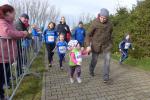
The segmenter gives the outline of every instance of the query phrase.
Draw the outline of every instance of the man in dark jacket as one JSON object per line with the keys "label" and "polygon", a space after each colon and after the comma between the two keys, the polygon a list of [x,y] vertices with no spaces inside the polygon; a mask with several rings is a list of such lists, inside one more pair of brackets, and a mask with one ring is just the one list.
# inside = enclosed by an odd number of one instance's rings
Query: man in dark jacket
{"label": "man in dark jacket", "polygon": [[70,29],[68,25],[66,24],[65,17],[61,17],[61,20],[59,25],[58,23],[56,30],[59,34],[62,33],[65,35],[65,41],[68,42],[69,42],[71,35]]}
{"label": "man in dark jacket", "polygon": [[[18,55],[17,60],[17,75],[20,76],[21,75],[23,70],[22,71],[23,61],[24,63],[27,61],[24,61],[28,59],[24,56],[23,57],[23,52],[22,48],[23,50],[22,45],[22,40],[17,40]],[[29,17],[27,14],[22,14],[19,18],[15,24],[17,30],[20,31],[28,31],[29,23],[28,25]],[[24,58],[26,59],[23,59]]]}
{"label": "man in dark jacket", "polygon": [[99,54],[103,53],[104,59],[103,74],[103,78],[104,82],[107,82],[109,79],[109,73],[110,61],[111,49],[113,45],[112,38],[112,32],[113,28],[111,23],[108,18],[109,16],[109,11],[107,9],[103,8],[100,12],[100,16],[98,18],[93,21],[88,31],[89,34],[86,37],[86,44],[88,47],[87,46],[87,50],[89,53],[91,48],[92,52],[92,58],[91,63],[89,69],[91,77],[92,76],[94,76],[94,70],[97,63],[98,58]]}

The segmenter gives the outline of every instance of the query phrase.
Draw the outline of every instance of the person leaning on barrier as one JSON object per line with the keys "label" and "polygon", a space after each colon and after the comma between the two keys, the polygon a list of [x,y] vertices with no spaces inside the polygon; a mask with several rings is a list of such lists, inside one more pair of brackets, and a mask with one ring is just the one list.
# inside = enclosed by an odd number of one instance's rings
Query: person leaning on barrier
{"label": "person leaning on barrier", "polygon": [[[24,40],[21,39],[17,40],[18,55],[17,60],[17,75],[19,76],[23,73],[22,66],[27,64],[27,57],[26,56],[27,50],[29,46],[30,37],[29,36],[23,39]],[[15,23],[15,26],[18,31],[28,31],[29,26],[28,21],[29,23],[29,16],[26,14],[25,13],[21,14],[21,15]],[[25,49],[26,47],[27,49]]]}
{"label": "person leaning on barrier", "polygon": [[[16,40],[24,37],[28,36],[28,32],[26,31],[17,31],[13,25],[13,22],[15,18],[15,11],[13,7],[7,4],[5,5],[0,6],[0,100],[4,100],[4,91],[3,86],[5,82],[4,79],[5,81],[4,74],[4,68],[3,63],[5,66],[5,67],[6,70],[10,67],[8,66],[14,62],[14,58],[16,58],[17,51],[16,48],[17,50],[17,45]],[[8,39],[8,41],[10,53],[8,52],[8,49],[7,40],[3,38],[7,38],[8,37],[12,39]],[[6,71],[6,75],[5,77],[7,78],[7,74],[8,74]],[[10,59],[10,64],[9,61],[9,57]],[[9,53],[10,54],[10,58],[9,55]],[[3,55],[2,53],[3,51]],[[3,56],[4,54],[4,58]]]}

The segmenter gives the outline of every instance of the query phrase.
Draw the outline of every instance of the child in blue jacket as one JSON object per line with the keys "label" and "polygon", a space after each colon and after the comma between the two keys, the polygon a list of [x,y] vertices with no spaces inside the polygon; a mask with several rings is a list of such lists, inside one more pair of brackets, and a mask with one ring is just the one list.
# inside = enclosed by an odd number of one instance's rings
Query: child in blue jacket
{"label": "child in blue jacket", "polygon": [[132,44],[130,40],[130,36],[128,33],[123,40],[119,43],[119,50],[121,53],[121,57],[119,63],[120,64],[122,64],[123,61],[128,58],[128,50],[130,47],[133,51],[134,49],[133,47],[132,49]]}
{"label": "child in blue jacket", "polygon": [[56,45],[56,42],[58,35],[55,29],[55,23],[54,22],[50,22],[48,25],[48,27],[44,32],[44,37],[47,50],[48,53],[49,67],[52,67],[52,62],[54,53],[54,49]]}
{"label": "child in blue jacket", "polygon": [[65,58],[65,56],[67,49],[68,46],[66,40],[65,42],[65,38],[64,34],[60,33],[59,36],[59,42],[58,40],[56,47],[57,45],[57,50],[59,58],[60,69],[63,69],[63,67],[62,63]]}

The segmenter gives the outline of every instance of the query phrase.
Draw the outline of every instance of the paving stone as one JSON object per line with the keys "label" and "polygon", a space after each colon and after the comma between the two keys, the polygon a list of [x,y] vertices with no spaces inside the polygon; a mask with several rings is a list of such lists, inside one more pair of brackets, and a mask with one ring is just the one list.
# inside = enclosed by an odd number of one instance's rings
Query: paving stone
{"label": "paving stone", "polygon": [[89,74],[89,63],[91,58],[89,58],[83,59],[82,72],[81,79],[82,77],[82,83],[80,84],[79,85],[75,79],[75,83],[71,84],[69,80],[68,71],[68,65],[67,63],[68,59],[66,56],[66,63],[64,63],[64,68],[63,72],[59,67],[57,55],[53,56],[55,58],[53,62],[54,63],[53,67],[48,69],[48,71],[44,73],[44,77],[45,81],[43,83],[43,87],[44,89],[42,95],[46,98],[41,100],[150,100],[150,80],[149,75],[150,77],[150,72],[141,71],[126,65],[121,65],[123,66],[118,65],[117,62],[113,61],[111,62],[110,73],[110,77],[112,80],[112,84],[107,84],[103,83],[103,78],[102,80],[103,75],[102,71],[103,67],[103,61],[100,57],[95,70],[95,76],[93,77],[92,78]]}

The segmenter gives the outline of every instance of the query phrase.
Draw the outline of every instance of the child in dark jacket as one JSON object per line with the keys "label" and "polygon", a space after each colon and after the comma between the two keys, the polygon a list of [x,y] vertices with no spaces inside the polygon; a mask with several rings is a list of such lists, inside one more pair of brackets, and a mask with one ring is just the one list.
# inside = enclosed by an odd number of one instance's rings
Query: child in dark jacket
{"label": "child in dark jacket", "polygon": [[121,53],[121,57],[119,63],[120,64],[122,64],[123,61],[128,58],[128,50],[130,47],[133,51],[134,49],[133,47],[132,49],[132,44],[130,40],[130,36],[128,33],[123,40],[119,43],[119,50]]}
{"label": "child in dark jacket", "polygon": [[48,25],[48,27],[44,32],[44,37],[47,50],[48,53],[49,67],[52,67],[52,62],[54,53],[54,49],[56,44],[56,42],[58,35],[56,31],[55,30],[55,23],[54,22],[50,22]]}

